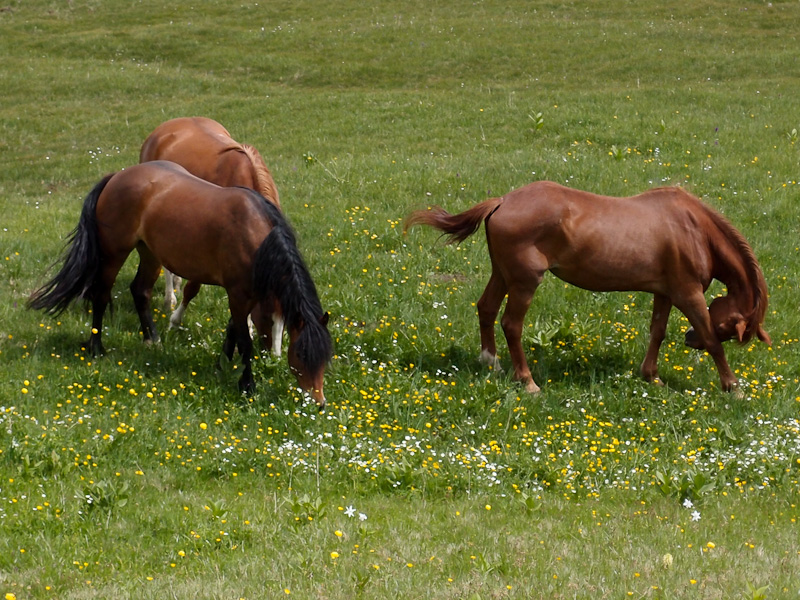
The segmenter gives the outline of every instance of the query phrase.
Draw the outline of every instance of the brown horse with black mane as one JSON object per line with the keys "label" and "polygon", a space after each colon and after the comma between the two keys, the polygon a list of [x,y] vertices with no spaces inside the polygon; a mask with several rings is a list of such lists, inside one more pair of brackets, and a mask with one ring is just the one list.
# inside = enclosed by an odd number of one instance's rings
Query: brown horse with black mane
{"label": "brown horse with black mane", "polygon": [[[181,117],[164,122],[149,135],[143,144],[140,153],[140,163],[158,160],[167,160],[179,164],[195,176],[223,187],[243,187],[254,189],[275,206],[280,209],[279,195],[271,174],[258,150],[252,146],[235,141],[224,126],[212,119],[201,117]],[[283,321],[279,312],[265,314],[257,307],[253,315],[259,330],[271,331],[271,346],[274,354],[280,356]],[[199,293],[200,283],[190,281],[185,286],[182,301],[170,317],[170,326],[179,326],[189,302]],[[166,288],[164,306],[167,312],[176,301],[174,289],[180,286],[180,278],[174,277],[169,270],[165,270]]]}
{"label": "brown horse with black mane", "polygon": [[[478,305],[481,339],[481,360],[498,368],[494,330],[495,321],[504,297],[509,296],[501,322],[509,347],[515,378],[521,381],[532,394],[539,391],[526,362],[521,340],[524,317],[546,270],[572,285],[595,291],[643,291],[655,294],[648,349],[640,370],[645,380],[658,382],[657,356],[665,335],[668,317],[673,305],[686,315],[692,327],[685,335],[686,346],[707,351],[716,363],[723,390],[729,391],[738,383],[726,360],[721,343],[734,338],[743,344],[755,337],[771,346],[771,340],[762,327],[768,303],[767,287],[759,265],[748,242],[727,220],[680,187],[658,188],[630,198],[609,197],[571,189],[552,182],[534,182],[499,198],[489,199],[455,216],[438,207],[409,214],[404,228],[419,224],[431,225],[449,235],[449,242],[462,242],[484,222],[493,272]],[[707,308],[704,293],[714,278],[727,285],[727,295],[715,298]]]}
{"label": "brown horse with black mane", "polygon": [[224,188],[195,177],[174,162],[156,161],[135,165],[99,181],[85,199],[78,225],[71,234],[60,271],[30,298],[29,307],[59,315],[78,297],[92,302],[92,331],[86,347],[93,354],[103,354],[103,319],[117,275],[131,252],[137,250],[140,259],[138,269],[130,287],[145,342],[156,342],[159,338],[150,309],[151,292],[163,266],[191,281],[225,287],[231,314],[222,349],[229,360],[237,347],[244,367],[238,386],[246,393],[255,387],[251,368],[252,344],[246,318],[257,305],[280,306],[289,334],[288,362],[302,389],[308,391],[320,406],[324,405],[323,375],[333,347],[327,327],[328,315],[322,310],[316,288],[297,247],[294,232],[280,211],[256,192],[242,187]]}

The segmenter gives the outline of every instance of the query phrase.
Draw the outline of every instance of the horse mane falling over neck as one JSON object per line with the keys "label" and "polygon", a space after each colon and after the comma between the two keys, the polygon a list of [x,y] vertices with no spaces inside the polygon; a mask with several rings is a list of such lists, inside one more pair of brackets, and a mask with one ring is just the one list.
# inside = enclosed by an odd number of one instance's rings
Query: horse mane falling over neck
{"label": "horse mane falling over neck", "polygon": [[[750,300],[751,306],[740,306],[747,321],[747,325],[742,340],[743,344],[750,341],[757,332],[765,317],[768,305],[768,294],[766,282],[763,273],[751,247],[742,234],[722,215],[698,200],[698,204],[702,207],[727,242],[735,251],[741,261],[740,268],[744,271],[745,281],[736,281],[726,277],[727,280],[720,279],[728,288],[729,295],[734,296],[741,300]],[[729,254],[718,240],[713,240],[712,246],[718,258],[725,260],[725,256]],[[723,266],[735,276],[737,270],[736,265],[727,264]]]}
{"label": "horse mane falling over neck", "polygon": [[279,209],[267,201],[260,204],[274,227],[259,248],[254,259],[254,289],[259,298],[275,297],[281,306],[287,329],[298,332],[297,345],[297,354],[310,369],[314,370],[322,367],[331,358],[332,346],[330,335],[325,325],[327,321],[319,299],[315,285],[297,246],[294,232]]}
{"label": "horse mane falling over neck", "polygon": [[241,148],[251,161],[255,176],[255,189],[263,196],[268,199],[277,206],[280,207],[279,195],[273,178],[263,158],[255,147],[248,144],[240,144]]}

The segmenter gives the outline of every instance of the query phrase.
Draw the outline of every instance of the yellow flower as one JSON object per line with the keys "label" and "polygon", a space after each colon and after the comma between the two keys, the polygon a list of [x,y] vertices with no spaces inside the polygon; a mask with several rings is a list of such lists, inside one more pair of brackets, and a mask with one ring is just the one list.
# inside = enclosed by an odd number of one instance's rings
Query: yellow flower
{"label": "yellow flower", "polygon": [[336,559],[340,556],[338,552],[334,551],[330,553],[330,557],[335,560]]}
{"label": "yellow flower", "polygon": [[490,508],[492,508],[490,504],[486,504],[485,507],[485,509],[488,511],[492,509]]}
{"label": "yellow flower", "polygon": [[5,596],[5,600],[16,600],[16,598],[15,594],[11,593],[6,593]]}
{"label": "yellow flower", "polygon": [[199,426],[200,426],[201,429],[206,430],[208,426],[205,422],[201,422]]}
{"label": "yellow flower", "polygon": [[343,531],[337,530],[334,532],[337,537],[342,537],[343,533],[341,532]]}

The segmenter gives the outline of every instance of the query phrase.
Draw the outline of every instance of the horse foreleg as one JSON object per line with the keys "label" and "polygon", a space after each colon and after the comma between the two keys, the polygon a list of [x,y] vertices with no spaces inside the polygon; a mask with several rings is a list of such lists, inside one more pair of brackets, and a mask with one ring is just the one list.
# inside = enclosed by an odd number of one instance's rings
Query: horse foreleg
{"label": "horse foreleg", "polygon": [[273,312],[269,313],[266,308],[266,302],[258,302],[254,308],[249,317],[252,321],[263,348],[271,347],[273,355],[280,357],[282,350],[282,339],[284,328],[284,320],[278,303],[274,302]]}
{"label": "horse foreleg", "polygon": [[722,344],[715,334],[704,295],[700,293],[693,296],[683,305],[675,304],[686,316],[698,336],[703,348],[707,351],[714,361],[719,373],[722,391],[731,392],[737,384],[737,380],[732,371],[725,356]]}
{"label": "horse foreleg", "polygon": [[[222,347],[222,354],[230,361],[232,361],[234,352],[236,347],[236,334],[233,319],[231,318],[226,328],[226,332]],[[221,368],[222,364],[221,359],[217,366]]]}
{"label": "horse foreleg", "polygon": [[497,354],[495,335],[495,327],[496,319],[507,290],[505,283],[502,277],[494,270],[485,289],[477,304],[480,330],[481,344],[480,362],[489,366],[498,371],[502,370]]}
{"label": "horse foreleg", "polygon": [[172,314],[169,320],[169,328],[178,327],[181,325],[183,316],[187,308],[189,303],[198,294],[202,284],[190,280],[184,287],[184,291],[180,304]]}
{"label": "horse foreleg", "polygon": [[227,343],[232,335],[242,359],[243,371],[238,383],[240,392],[247,393],[251,393],[255,387],[252,371],[251,363],[253,350],[253,345],[247,322],[247,318],[253,305],[247,306],[242,302],[235,302],[231,301],[229,296],[229,303],[231,314],[231,319],[229,325]]}
{"label": "horse foreleg", "polygon": [[136,275],[130,286],[132,296],[140,321],[143,338],[146,343],[157,343],[160,339],[152,315],[150,307],[153,287],[161,271],[161,264],[148,248],[141,245],[138,249],[140,263]]}
{"label": "horse foreleg", "polygon": [[659,294],[655,294],[653,302],[653,311],[650,329],[650,339],[646,355],[641,365],[641,373],[643,378],[647,381],[663,385],[659,378],[658,373],[657,363],[660,347],[665,337],[668,320],[672,305],[672,301],[669,297]]}
{"label": "horse foreleg", "polygon": [[280,357],[282,352],[282,340],[285,324],[282,311],[279,303],[276,301],[274,304],[274,308],[272,316],[272,352],[274,356]]}
{"label": "horse foreleg", "polygon": [[538,393],[540,389],[533,379],[526,359],[521,340],[524,320],[536,288],[532,289],[516,287],[512,287],[509,291],[508,298],[501,322],[502,327],[507,341],[514,371],[514,378],[522,382],[529,393]]}

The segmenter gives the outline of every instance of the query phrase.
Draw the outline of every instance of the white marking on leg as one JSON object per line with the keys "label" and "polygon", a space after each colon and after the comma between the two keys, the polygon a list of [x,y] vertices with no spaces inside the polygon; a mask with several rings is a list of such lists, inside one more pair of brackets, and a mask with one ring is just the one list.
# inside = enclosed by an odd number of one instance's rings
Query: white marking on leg
{"label": "white marking on leg", "polygon": [[180,327],[182,320],[183,315],[185,311],[186,307],[182,302],[172,314],[170,318],[170,328],[176,327]]}
{"label": "white marking on leg", "polygon": [[249,314],[247,318],[248,328],[251,339],[255,338],[257,335],[257,331],[253,322],[252,318]]}
{"label": "white marking on leg", "polygon": [[164,312],[169,312],[176,303],[176,296],[174,290],[174,277],[172,273],[166,269],[164,270],[165,280],[165,289],[164,308]]}
{"label": "white marking on leg", "polygon": [[282,351],[282,339],[284,327],[284,321],[282,317],[277,314],[273,314],[272,339],[272,353],[276,356],[280,356]]}
{"label": "white marking on leg", "polygon": [[479,356],[479,362],[488,366],[497,371],[503,371],[502,367],[499,360],[495,354],[491,354],[487,349],[483,349]]}

